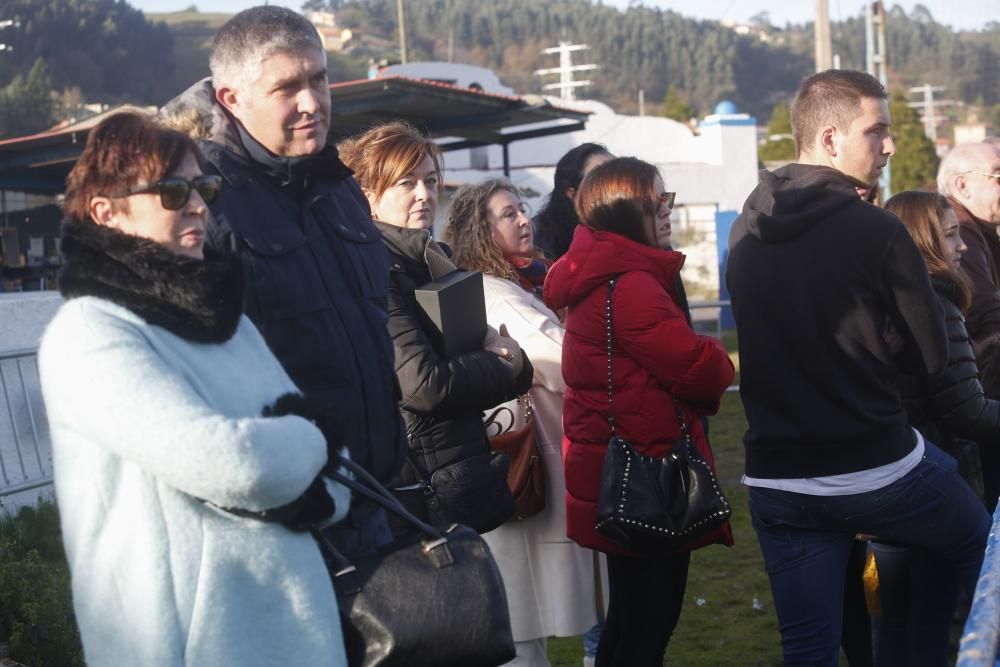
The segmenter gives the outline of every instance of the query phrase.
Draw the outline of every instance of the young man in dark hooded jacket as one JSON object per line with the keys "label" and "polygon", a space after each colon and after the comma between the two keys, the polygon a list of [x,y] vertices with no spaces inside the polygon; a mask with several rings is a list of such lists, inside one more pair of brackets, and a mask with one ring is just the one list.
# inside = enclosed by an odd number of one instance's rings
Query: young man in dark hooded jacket
{"label": "young man in dark hooded jacket", "polygon": [[[368,204],[350,170],[340,161],[336,148],[327,142],[331,119],[331,103],[325,51],[315,27],[300,14],[283,7],[261,6],[241,11],[226,22],[215,37],[210,60],[212,78],[197,83],[168,104],[162,113],[200,129],[207,172],[222,175],[225,186],[212,204],[206,246],[240,255],[247,280],[246,311],[299,389],[321,408],[314,416],[329,438],[348,447],[351,457],[381,481],[390,482],[399,473],[406,451],[405,433],[397,407],[399,392],[394,372],[394,352],[387,330],[388,258],[378,230],[372,224]],[[351,554],[366,551],[390,539],[383,512],[363,502],[355,504],[347,521],[339,525],[335,536],[341,549]]]}
{"label": "young man in dark hooded jacket", "polygon": [[[975,585],[990,523],[983,506],[956,472],[955,461],[910,428],[895,381],[902,370],[917,375],[942,371],[948,359],[943,316],[919,253],[899,219],[867,202],[889,157],[895,152],[885,91],[877,80],[860,72],[829,70],[804,79],[792,108],[792,125],[798,151],[798,161],[772,173],[765,170],[731,231],[727,276],[739,337],[742,397],[750,426],[744,440],[751,515],[768,571],[781,630],[785,665],[837,665],[845,568],[854,534],[868,533],[923,549],[942,561],[940,577],[927,586]],[[928,642],[920,659],[942,665],[948,628],[913,633]],[[885,334],[890,325],[899,334],[901,349],[895,355]]]}

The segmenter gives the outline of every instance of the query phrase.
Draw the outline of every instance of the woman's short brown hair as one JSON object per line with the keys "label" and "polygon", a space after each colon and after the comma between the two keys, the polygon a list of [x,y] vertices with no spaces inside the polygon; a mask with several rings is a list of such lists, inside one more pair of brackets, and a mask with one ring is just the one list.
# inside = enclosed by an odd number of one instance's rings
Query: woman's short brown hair
{"label": "woman's short brown hair", "polygon": [[[120,112],[100,122],[89,134],[85,148],[68,176],[63,209],[69,221],[80,223],[90,222],[89,205],[92,198],[98,196],[112,196],[140,183],[152,183],[163,178],[179,167],[186,155],[190,154],[203,166],[201,154],[193,140],[184,133],[163,127],[150,116],[134,112]],[[113,198],[111,202],[115,211],[128,211],[127,198]]]}
{"label": "woman's short brown hair", "polygon": [[576,207],[581,224],[598,231],[607,231],[620,234],[645,245],[655,245],[655,235],[650,221],[655,215],[657,203],[653,189],[659,172],[653,165],[633,157],[621,157],[611,159],[596,167],[584,178],[577,192]]}
{"label": "woman's short brown hair", "polygon": [[947,280],[957,285],[959,289],[959,307],[964,313],[971,304],[971,288],[967,278],[945,258],[942,220],[946,212],[954,209],[946,197],[934,192],[918,191],[905,191],[894,196],[887,201],[884,208],[898,217],[903,223],[921,254],[928,268],[929,275]]}
{"label": "woman's short brown hair", "polygon": [[354,171],[356,179],[362,188],[377,201],[399,179],[417,169],[427,156],[431,157],[435,170],[440,178],[442,167],[441,151],[435,143],[412,126],[402,121],[396,121],[375,126],[363,133],[343,140],[337,145],[341,160]]}
{"label": "woman's short brown hair", "polygon": [[495,193],[505,191],[521,198],[516,188],[509,180],[496,178],[479,183],[462,186],[453,199],[449,216],[449,225],[446,231],[446,240],[452,246],[454,263],[462,269],[476,271],[517,282],[517,274],[512,265],[506,259],[493,237],[493,228],[489,220],[488,203]]}

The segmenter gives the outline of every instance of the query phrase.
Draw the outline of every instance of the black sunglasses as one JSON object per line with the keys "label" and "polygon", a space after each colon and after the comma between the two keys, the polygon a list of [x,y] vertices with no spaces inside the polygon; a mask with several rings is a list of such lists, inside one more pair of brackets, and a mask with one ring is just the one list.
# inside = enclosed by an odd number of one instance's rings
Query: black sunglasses
{"label": "black sunglasses", "polygon": [[178,177],[168,177],[149,184],[135,186],[112,197],[123,197],[136,194],[155,192],[159,194],[162,207],[168,210],[179,210],[188,202],[192,189],[197,191],[206,204],[213,203],[222,185],[222,178],[217,175],[202,175],[190,180]]}

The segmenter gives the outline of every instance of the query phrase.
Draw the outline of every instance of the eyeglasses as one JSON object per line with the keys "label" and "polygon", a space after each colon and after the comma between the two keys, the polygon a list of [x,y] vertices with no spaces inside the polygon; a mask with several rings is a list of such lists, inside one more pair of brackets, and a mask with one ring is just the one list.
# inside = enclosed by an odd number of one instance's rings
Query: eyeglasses
{"label": "eyeglasses", "polygon": [[159,194],[162,207],[168,210],[180,210],[189,200],[192,189],[197,191],[204,201],[209,204],[214,201],[222,185],[222,178],[217,175],[202,175],[190,180],[178,177],[170,177],[162,179],[150,184],[138,185],[111,197],[123,197],[137,194],[154,192]]}
{"label": "eyeglasses", "polygon": [[665,192],[658,195],[658,200],[661,205],[665,205],[672,210],[674,207],[676,196],[676,192]]}
{"label": "eyeglasses", "polygon": [[983,175],[989,178],[992,178],[1000,180],[1000,173],[992,173],[975,170],[971,170],[964,173],[973,173]]}

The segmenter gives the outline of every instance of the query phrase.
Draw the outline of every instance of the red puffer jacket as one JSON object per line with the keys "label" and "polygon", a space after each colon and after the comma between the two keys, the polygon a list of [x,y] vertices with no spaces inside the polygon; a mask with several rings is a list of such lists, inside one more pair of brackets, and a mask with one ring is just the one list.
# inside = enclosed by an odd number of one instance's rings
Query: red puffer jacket
{"label": "red puffer jacket", "polygon": [[[554,309],[568,308],[561,369],[567,386],[564,398],[563,421],[564,429],[563,452],[567,493],[567,535],[580,545],[608,553],[629,554],[627,550],[603,538],[596,530],[596,508],[602,466],[609,439],[605,302],[609,280],[619,275],[612,297],[614,405],[617,433],[646,455],[664,457],[682,435],[672,398],[681,404],[694,444],[715,469],[712,453],[698,415],[715,413],[720,398],[734,377],[734,368],[723,346],[713,337],[695,335],[675,301],[674,282],[685,258],[680,252],[659,250],[610,232],[595,231],[579,225],[568,252],[549,270],[544,287],[545,302]],[[732,530],[728,524],[688,548],[714,543],[733,545]]]}

